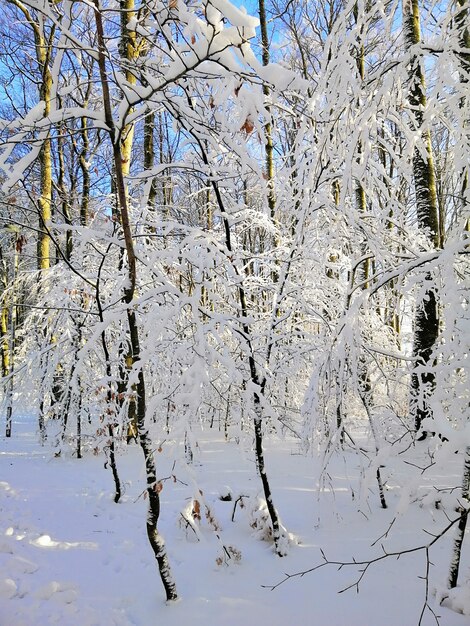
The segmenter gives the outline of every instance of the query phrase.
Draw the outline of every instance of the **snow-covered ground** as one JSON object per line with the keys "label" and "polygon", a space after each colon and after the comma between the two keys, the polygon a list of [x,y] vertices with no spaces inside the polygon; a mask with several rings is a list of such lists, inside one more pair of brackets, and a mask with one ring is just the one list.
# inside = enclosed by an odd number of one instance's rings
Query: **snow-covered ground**
{"label": "snow-covered ground", "polygon": [[[388,482],[389,509],[383,510],[372,492],[367,504],[360,498],[358,456],[348,453],[330,465],[321,497],[317,489],[320,461],[311,455],[301,455],[294,440],[268,442],[267,463],[276,505],[286,527],[297,539],[285,558],[276,557],[269,542],[259,540],[260,529],[253,529],[253,514],[260,487],[248,441],[226,441],[216,429],[195,433],[194,462],[190,467],[185,464],[183,447],[167,440],[156,455],[163,486],[160,529],[165,538],[180,600],[167,606],[145,530],[146,502],[142,494],[145,488],[141,450],[133,444],[118,455],[119,470],[126,489],[121,502],[114,505],[112,477],[101,456],[89,453],[81,460],[63,455],[57,459],[48,447],[37,444],[34,421],[23,418],[15,420],[12,439],[0,439],[0,626],[149,626],[153,625],[230,626],[412,626],[418,623],[425,598],[425,551],[383,560],[369,568],[358,590],[338,591],[359,579],[358,568],[328,566],[288,581],[273,590],[265,587],[281,582],[285,574],[299,572],[322,562],[320,548],[330,560],[363,560],[382,553],[381,543],[388,552],[424,544],[448,523],[443,512],[430,505],[421,506],[416,502],[403,507],[389,534],[371,548],[371,544],[384,533],[395,516],[402,492],[393,485],[406,484],[405,465],[394,459],[382,470]],[[429,604],[443,626],[465,626],[470,618],[439,604],[433,590],[445,586],[453,539],[452,531],[431,549]],[[460,482],[461,459],[457,457],[449,464],[444,475],[434,477],[441,485],[456,486]],[[470,582],[467,590],[459,589],[459,603],[470,614]],[[469,581],[469,545],[464,550],[461,579]],[[191,520],[192,497],[200,501],[201,522]],[[435,617],[426,609],[422,625],[436,624]],[[233,523],[234,503],[239,495],[245,495],[243,509],[237,504]],[[205,504],[210,509],[214,523],[207,522]],[[415,452],[418,465],[424,452],[423,446]],[[410,480],[420,473],[409,465]],[[418,485],[409,492],[417,493],[426,486]],[[232,500],[219,499],[230,491]],[[194,524],[186,524],[183,514]]]}

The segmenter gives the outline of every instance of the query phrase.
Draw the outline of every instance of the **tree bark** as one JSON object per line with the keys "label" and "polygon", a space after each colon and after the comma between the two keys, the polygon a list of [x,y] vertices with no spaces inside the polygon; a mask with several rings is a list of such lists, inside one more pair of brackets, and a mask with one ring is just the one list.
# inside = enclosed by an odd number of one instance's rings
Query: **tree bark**
{"label": "tree bark", "polygon": [[[274,224],[276,221],[276,201],[274,185],[274,148],[272,128],[271,107],[269,103],[270,93],[270,87],[263,81],[263,94],[265,98],[265,105],[267,116],[267,120],[264,127],[265,131],[265,159],[267,190],[267,200],[270,217]],[[261,35],[262,51],[262,60],[263,66],[267,66],[270,62],[269,41],[265,0],[259,0],[259,14]],[[275,246],[279,245],[275,236]]]}
{"label": "tree bark", "polygon": [[[155,161],[154,131],[155,127],[155,112],[151,111],[146,116],[144,122],[144,170],[150,170],[154,167]],[[148,208],[152,210],[155,208],[156,198],[156,185],[154,177],[151,178],[147,204]]]}
{"label": "tree bark", "polygon": [[[421,41],[420,21],[418,0],[403,0],[403,23],[405,44],[411,53],[410,84],[408,98],[416,132],[425,148],[425,155],[416,147],[413,157],[413,169],[418,227],[427,237],[430,245],[436,250],[440,245],[439,236],[439,216],[434,165],[432,151],[430,130],[422,129],[424,112],[426,105],[426,88],[423,68],[419,58],[412,51]],[[435,375],[432,369],[431,357],[439,332],[438,306],[436,290],[432,288],[432,277],[427,275],[424,295],[416,305],[414,324],[413,355],[415,363],[411,378],[411,390],[410,409],[416,432],[420,430],[423,420],[432,417],[432,411],[428,399],[435,386]]]}
{"label": "tree bark", "polygon": [[166,594],[167,600],[174,600],[178,598],[175,584],[172,578],[164,542],[158,530],[158,521],[160,513],[159,485],[156,478],[156,469],[150,437],[145,425],[146,409],[146,394],[144,374],[141,365],[139,368],[140,352],[139,331],[135,311],[131,305],[135,294],[137,277],[136,258],[133,244],[124,174],[122,147],[122,142],[117,132],[113,117],[106,68],[106,52],[103,23],[98,0],[94,0],[98,43],[98,63],[103,96],[105,119],[113,146],[113,154],[119,214],[124,236],[127,256],[129,283],[124,292],[124,301],[127,305],[127,315],[134,368],[138,365],[138,381],[136,387],[137,396],[136,400],[137,426],[140,444],[145,460],[149,506],[147,520],[147,534],[157,562],[161,578]]}
{"label": "tree bark", "polygon": [[[2,372],[3,376],[9,376],[8,384],[6,390],[6,422],[5,435],[7,438],[11,437],[12,429],[13,400],[14,384],[14,355],[16,340],[17,310],[16,303],[16,288],[15,284],[18,271],[19,253],[18,247],[19,243],[18,233],[16,231],[13,243],[13,266],[11,282],[11,291],[8,301],[4,303],[1,313],[2,355]],[[8,280],[7,271],[5,266],[5,272],[3,279],[6,288]]]}
{"label": "tree bark", "polygon": [[[468,23],[468,2],[465,0],[456,0],[459,10],[455,19],[458,32],[459,43],[462,49],[470,50],[470,29]],[[468,86],[470,79],[470,52],[460,52],[460,62],[461,66],[460,79],[461,84],[466,88],[461,91],[468,94]],[[466,211],[469,203],[468,190],[468,182],[469,170],[468,165],[459,173],[460,181],[460,186],[461,208],[464,213]],[[461,98],[460,105],[460,109],[464,109],[468,95]],[[470,123],[470,119],[464,119],[463,124],[467,134]],[[470,217],[466,222],[466,230],[470,232]]]}
{"label": "tree bark", "polygon": [[458,523],[457,532],[454,540],[454,544],[448,581],[448,588],[454,588],[457,586],[462,547],[465,535],[470,503],[470,447],[466,447],[462,487],[462,503],[458,510],[462,516]]}
{"label": "tree bark", "polygon": [[[51,264],[51,241],[47,231],[52,216],[52,149],[49,131],[40,152],[40,197],[38,201],[40,214],[40,224],[38,244],[38,269],[43,271],[49,269]],[[53,81],[50,69],[51,42],[47,42],[37,26],[35,32],[37,60],[41,71],[41,84],[39,96],[44,103],[44,119],[50,115],[51,107],[51,97]]]}
{"label": "tree bark", "polygon": [[[281,526],[278,513],[274,505],[270,484],[266,470],[263,443],[262,416],[262,405],[261,400],[265,390],[266,379],[260,380],[254,354],[250,328],[246,321],[242,321],[242,327],[248,351],[248,362],[250,374],[250,381],[254,388],[253,397],[254,413],[255,453],[257,466],[260,477],[272,527],[273,538],[276,554],[281,557],[285,555],[281,542],[282,536]],[[225,244],[230,255],[233,249],[230,225],[221,193],[216,181],[212,178],[212,186],[219,209],[222,215],[225,237]],[[234,271],[241,278],[238,287],[238,296],[243,320],[247,319],[249,315],[245,290],[241,273],[234,263]],[[201,141],[196,137],[200,148],[204,165],[209,166],[209,159],[206,151]]]}

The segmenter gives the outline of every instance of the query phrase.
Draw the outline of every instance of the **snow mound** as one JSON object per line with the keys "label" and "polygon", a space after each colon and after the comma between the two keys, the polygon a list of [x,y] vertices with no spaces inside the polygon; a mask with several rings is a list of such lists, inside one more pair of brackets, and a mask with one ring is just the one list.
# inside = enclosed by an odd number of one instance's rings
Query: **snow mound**
{"label": "snow mound", "polygon": [[470,615],[470,580],[463,586],[459,586],[450,590],[446,590],[440,603],[443,606],[463,615]]}
{"label": "snow mound", "polygon": [[17,593],[17,586],[15,582],[10,578],[6,578],[4,579],[0,579],[0,598],[6,599],[10,599],[14,597]]}
{"label": "snow mound", "polygon": [[76,588],[71,584],[56,582],[58,581],[51,581],[51,582],[37,590],[35,594],[35,598],[42,600],[50,600],[53,596],[56,601],[65,604],[71,604],[77,599],[78,595]]}

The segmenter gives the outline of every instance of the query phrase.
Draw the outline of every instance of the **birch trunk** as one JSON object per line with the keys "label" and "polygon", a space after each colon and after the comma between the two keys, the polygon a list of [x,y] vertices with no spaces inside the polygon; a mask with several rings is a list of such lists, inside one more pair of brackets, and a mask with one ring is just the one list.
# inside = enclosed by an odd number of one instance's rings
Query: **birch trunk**
{"label": "birch trunk", "polygon": [[[430,246],[436,249],[440,246],[439,233],[439,216],[434,165],[432,151],[430,130],[422,128],[424,111],[426,107],[426,89],[424,71],[419,58],[412,51],[421,41],[420,21],[418,0],[403,0],[403,24],[405,45],[411,51],[410,68],[410,85],[408,99],[414,121],[415,129],[426,153],[416,148],[413,157],[413,170],[415,190],[417,219],[419,228],[428,238]],[[426,278],[426,289],[423,297],[416,304],[414,324],[413,354],[415,363],[411,378],[411,390],[410,409],[416,431],[420,430],[423,420],[433,416],[428,399],[435,386],[435,375],[432,369],[431,356],[439,331],[438,306],[436,292],[432,287],[432,278],[429,274]]]}
{"label": "birch trunk", "polygon": [[454,543],[453,552],[449,574],[448,583],[448,588],[455,588],[457,585],[461,556],[461,552],[465,534],[470,504],[470,447],[466,448],[462,486],[462,501],[458,511],[461,515],[458,525]]}

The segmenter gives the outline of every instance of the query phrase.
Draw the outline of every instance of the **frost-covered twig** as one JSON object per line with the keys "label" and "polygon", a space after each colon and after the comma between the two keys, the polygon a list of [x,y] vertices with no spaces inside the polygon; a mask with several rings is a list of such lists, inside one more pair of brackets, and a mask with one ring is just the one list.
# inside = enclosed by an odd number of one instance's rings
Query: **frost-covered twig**
{"label": "frost-covered twig", "polygon": [[[461,514],[456,518],[451,520],[448,525],[444,527],[440,533],[433,535],[433,539],[425,544],[406,549],[388,552],[381,543],[382,554],[374,558],[362,560],[357,560],[353,558],[350,560],[332,560],[328,559],[323,550],[320,550],[323,561],[320,563],[308,569],[290,574],[286,572],[284,578],[278,582],[272,585],[263,585],[263,587],[273,591],[286,582],[294,578],[302,578],[306,575],[314,572],[327,566],[336,566],[339,570],[349,567],[353,567],[358,569],[359,575],[357,579],[345,587],[340,589],[338,593],[343,593],[351,589],[355,589],[358,594],[360,584],[368,571],[373,565],[390,558],[396,558],[397,560],[406,555],[421,552],[425,552],[425,574],[421,577],[425,582],[425,596],[418,624],[420,626],[427,608],[430,611],[438,624],[438,617],[429,605],[429,572],[431,563],[430,556],[430,549],[435,544],[451,530],[456,524],[460,523],[462,519],[467,517],[470,511],[470,507],[462,510]],[[393,523],[393,520],[388,529],[379,539],[386,537]],[[371,545],[376,545],[377,541]]]}

